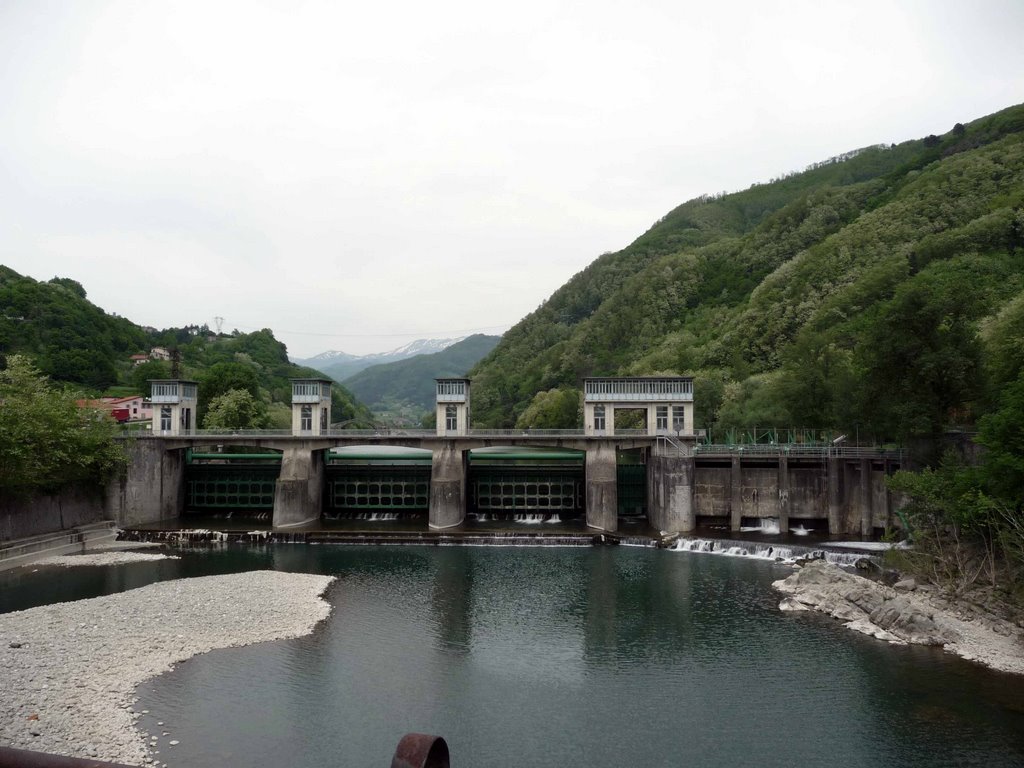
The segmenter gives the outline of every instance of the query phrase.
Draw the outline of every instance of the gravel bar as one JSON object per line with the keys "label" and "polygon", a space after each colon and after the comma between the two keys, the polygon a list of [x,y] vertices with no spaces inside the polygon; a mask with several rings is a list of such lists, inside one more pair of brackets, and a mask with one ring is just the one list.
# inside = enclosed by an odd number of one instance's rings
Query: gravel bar
{"label": "gravel bar", "polygon": [[104,566],[153,561],[167,559],[181,559],[177,556],[157,553],[133,552],[102,552],[98,553],[65,555],[54,556],[41,559],[30,564],[30,566],[60,566],[64,567],[87,566]]}
{"label": "gravel bar", "polygon": [[138,715],[132,709],[137,685],[168,670],[175,664],[210,650],[302,636],[330,614],[330,604],[321,597],[334,577],[264,571],[237,574],[167,581],[108,596],[51,605],[0,615],[0,744],[18,748],[139,765],[156,762],[135,724]]}

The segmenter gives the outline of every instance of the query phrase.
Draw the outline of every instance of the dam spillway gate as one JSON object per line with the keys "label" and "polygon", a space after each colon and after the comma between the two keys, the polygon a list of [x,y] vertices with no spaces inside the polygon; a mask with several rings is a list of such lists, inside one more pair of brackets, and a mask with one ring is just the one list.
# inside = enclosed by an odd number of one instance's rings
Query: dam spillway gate
{"label": "dam spillway gate", "polygon": [[431,460],[429,452],[423,450],[398,453],[382,454],[378,452],[325,453],[325,484],[324,515],[329,518],[346,517],[370,517],[378,519],[396,519],[400,516],[425,516],[428,511],[430,494]]}
{"label": "dam spillway gate", "polygon": [[258,453],[216,453],[194,452],[190,450],[186,452],[185,482],[185,512],[228,512],[271,513],[274,505],[275,487],[280,471],[280,454],[276,452]]}
{"label": "dam spillway gate", "polygon": [[522,515],[531,516],[538,521],[579,517],[584,511],[585,498],[584,455],[579,451],[502,451],[471,451],[468,460],[468,511],[479,520],[514,518]]}

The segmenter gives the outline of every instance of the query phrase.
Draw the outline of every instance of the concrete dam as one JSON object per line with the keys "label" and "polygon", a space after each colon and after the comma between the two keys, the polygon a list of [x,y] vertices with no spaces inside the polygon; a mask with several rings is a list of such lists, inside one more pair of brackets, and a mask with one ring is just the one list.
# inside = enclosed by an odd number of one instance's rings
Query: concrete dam
{"label": "concrete dam", "polygon": [[[293,379],[292,430],[216,432],[195,429],[196,383],[182,380],[153,381],[153,427],[132,440],[130,469],[109,487],[104,506],[122,526],[144,525],[178,517],[187,512],[258,511],[281,530],[314,525],[325,516],[356,513],[420,517],[434,531],[458,527],[469,519],[518,514],[581,519],[594,531],[615,533],[622,518],[643,516],[654,530],[684,533],[708,524],[733,530],[762,526],[771,530],[873,536],[893,526],[895,510],[884,479],[901,465],[899,452],[807,441],[783,444],[707,445],[693,426],[693,379],[688,377],[615,377],[584,380],[583,430],[470,428],[469,379],[437,379],[435,430],[335,429],[328,424],[332,383],[322,379]],[[644,428],[616,430],[616,411],[635,411]]]}

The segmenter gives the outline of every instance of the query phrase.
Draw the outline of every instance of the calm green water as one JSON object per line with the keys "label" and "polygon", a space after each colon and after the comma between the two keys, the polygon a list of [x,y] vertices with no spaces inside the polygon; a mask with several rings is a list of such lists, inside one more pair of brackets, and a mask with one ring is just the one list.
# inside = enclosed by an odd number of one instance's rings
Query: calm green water
{"label": "calm green water", "polygon": [[896,648],[850,632],[822,616],[781,614],[769,583],[790,571],[770,563],[698,554],[624,548],[477,548],[281,546],[260,550],[185,552],[183,561],[71,571],[43,571],[0,580],[1,610],[128,588],[159,579],[260,568],[335,574],[339,579],[328,593],[333,615],[308,638],[209,653],[140,688],[140,707],[151,711],[142,726],[181,741],[158,756],[174,768],[212,766],[387,766],[399,737],[410,730],[441,734],[450,742],[455,768],[482,766],[830,766],[1024,766],[1024,680],[991,672],[930,649]]}

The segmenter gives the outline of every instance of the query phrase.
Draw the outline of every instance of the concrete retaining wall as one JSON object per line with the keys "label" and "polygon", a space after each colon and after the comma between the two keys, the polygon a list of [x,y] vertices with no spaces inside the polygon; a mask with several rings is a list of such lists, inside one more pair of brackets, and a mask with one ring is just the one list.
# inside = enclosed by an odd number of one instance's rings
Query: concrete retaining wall
{"label": "concrete retaining wall", "polygon": [[10,541],[69,529],[102,521],[107,518],[103,497],[74,492],[70,492],[60,495],[41,496],[23,500],[5,499],[0,501],[0,541]]}
{"label": "concrete retaining wall", "polygon": [[112,481],[107,490],[106,505],[110,517],[123,526],[146,524],[165,519],[178,517],[184,508],[185,492],[185,450],[165,450],[161,440],[140,440],[131,445],[130,456],[131,462],[124,477]]}

